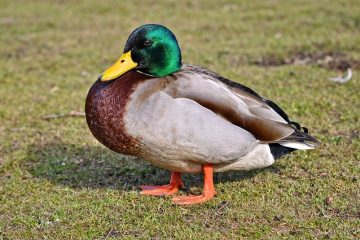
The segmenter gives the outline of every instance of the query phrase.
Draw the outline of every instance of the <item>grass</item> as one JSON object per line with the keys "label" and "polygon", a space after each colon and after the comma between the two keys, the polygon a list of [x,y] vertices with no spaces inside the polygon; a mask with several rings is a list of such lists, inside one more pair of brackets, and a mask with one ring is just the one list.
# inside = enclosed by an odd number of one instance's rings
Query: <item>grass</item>
{"label": "grass", "polygon": [[[360,5],[355,1],[225,1],[221,4],[217,1],[93,1],[0,1],[0,239],[133,239],[211,239],[355,239],[360,237],[360,205],[359,170],[360,150],[359,128],[360,104],[359,85],[360,37]],[[216,174],[215,179],[218,196],[205,204],[186,208],[172,205],[169,198],[144,197],[138,194],[139,184],[160,184],[168,182],[168,173],[137,159],[115,154],[97,142],[88,129],[84,118],[80,117],[45,120],[43,116],[68,113],[72,111],[83,111],[87,91],[100,73],[118,57],[130,32],[139,25],[153,22],[162,23],[174,31],[181,45],[184,61],[204,66],[248,86],[282,106],[292,118],[308,128],[322,143],[318,150],[303,152],[297,152],[276,162],[273,166],[262,170]],[[353,65],[354,78],[342,86],[327,80],[337,74],[333,67],[312,62],[306,65],[282,64],[286,59],[296,58],[300,55],[324,54],[329,57],[340,54],[344,60]],[[201,189],[201,175],[185,175],[186,192],[200,193]],[[340,64],[334,56],[329,63]]]}

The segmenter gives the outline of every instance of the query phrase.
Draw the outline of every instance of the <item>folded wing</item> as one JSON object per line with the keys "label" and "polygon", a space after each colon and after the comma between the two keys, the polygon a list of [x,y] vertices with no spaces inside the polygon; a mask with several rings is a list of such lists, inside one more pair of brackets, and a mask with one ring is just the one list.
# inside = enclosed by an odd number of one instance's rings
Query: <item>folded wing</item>
{"label": "folded wing", "polygon": [[297,143],[297,149],[301,145],[305,145],[312,149],[317,144],[317,140],[301,130],[298,124],[293,125],[283,110],[271,101],[263,98],[252,90],[244,86],[223,78],[203,68],[187,65],[180,72],[176,73],[176,80],[171,90],[173,97],[180,98],[188,98],[215,112],[232,123],[245,129],[250,132],[259,140],[263,142],[274,143],[282,143],[285,145],[291,143]]}

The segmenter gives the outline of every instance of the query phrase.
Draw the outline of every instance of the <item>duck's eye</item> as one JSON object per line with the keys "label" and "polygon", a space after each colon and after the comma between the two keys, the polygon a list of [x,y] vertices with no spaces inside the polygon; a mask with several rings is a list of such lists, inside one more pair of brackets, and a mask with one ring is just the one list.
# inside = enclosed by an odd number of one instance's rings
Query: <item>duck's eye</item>
{"label": "duck's eye", "polygon": [[149,40],[145,40],[144,42],[144,46],[149,46],[153,43]]}

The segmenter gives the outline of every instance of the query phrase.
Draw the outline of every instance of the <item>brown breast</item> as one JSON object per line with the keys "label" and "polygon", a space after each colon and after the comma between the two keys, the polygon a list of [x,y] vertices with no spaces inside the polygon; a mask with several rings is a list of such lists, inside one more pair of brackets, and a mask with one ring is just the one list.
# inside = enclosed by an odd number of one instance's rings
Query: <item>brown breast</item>
{"label": "brown breast", "polygon": [[138,85],[149,77],[135,71],[129,71],[119,78],[115,80],[106,82],[96,81],[88,92],[85,109],[87,123],[94,136],[105,146],[116,152],[129,155],[137,155],[138,151],[138,141],[127,134],[124,125],[123,119],[126,112],[127,103],[131,93],[135,90]]}

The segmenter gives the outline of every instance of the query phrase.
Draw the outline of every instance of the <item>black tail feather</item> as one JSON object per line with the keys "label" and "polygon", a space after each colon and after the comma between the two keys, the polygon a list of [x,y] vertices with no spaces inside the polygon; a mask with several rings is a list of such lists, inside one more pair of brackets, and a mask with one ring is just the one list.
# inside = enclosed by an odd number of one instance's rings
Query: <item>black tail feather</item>
{"label": "black tail feather", "polygon": [[270,150],[275,160],[294,151],[298,149],[295,149],[283,146],[277,143],[271,143],[270,145],[269,143]]}

